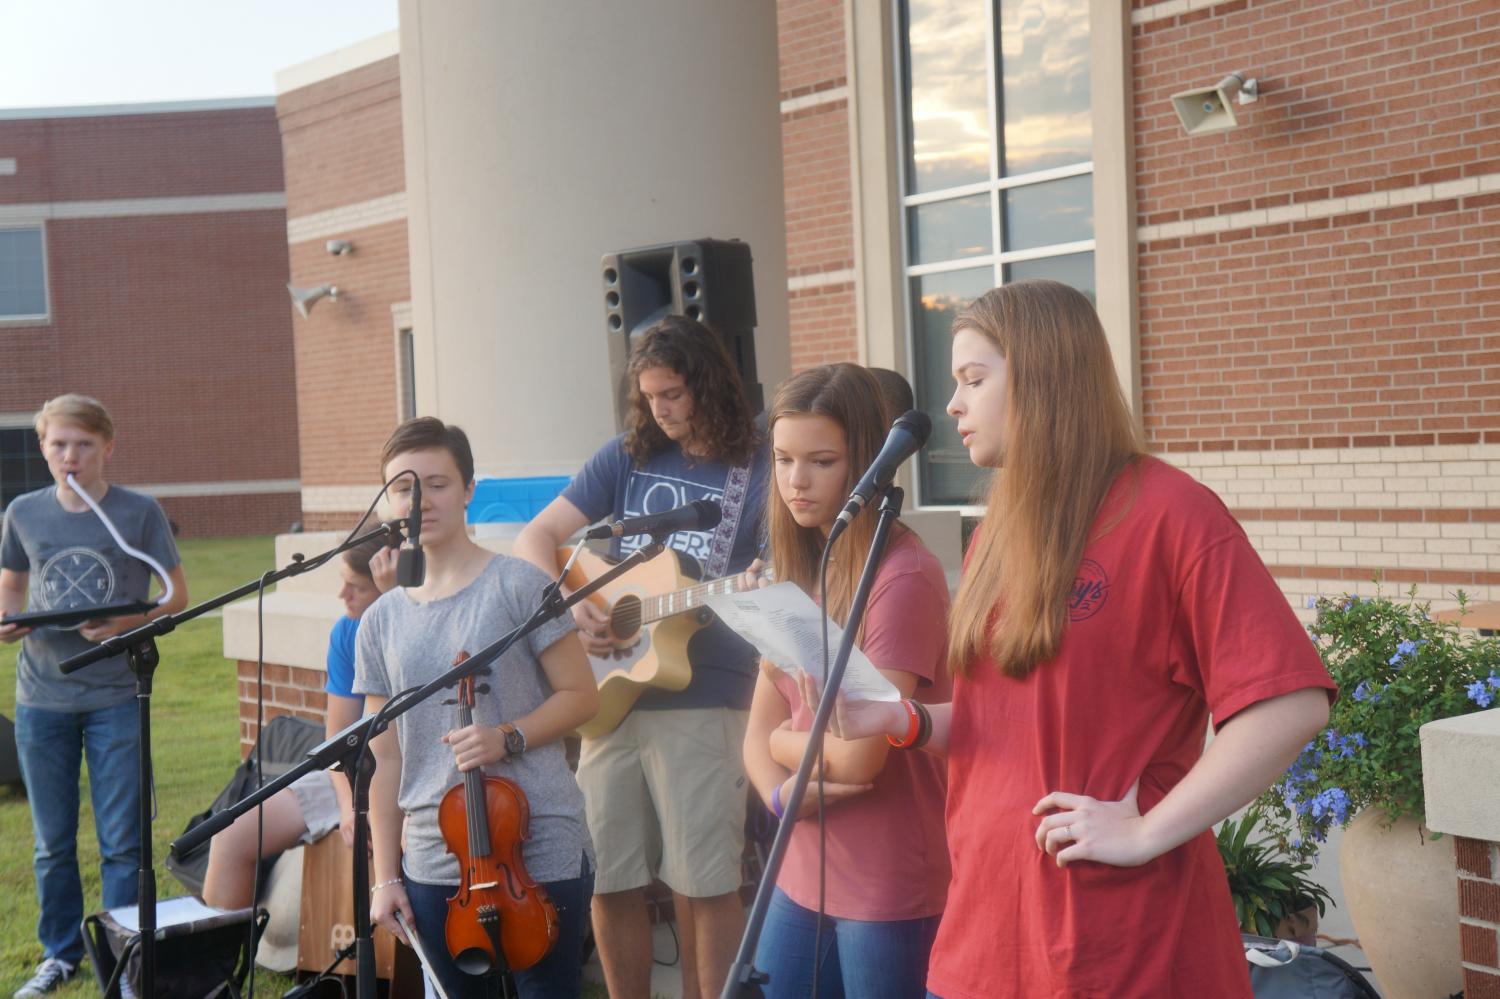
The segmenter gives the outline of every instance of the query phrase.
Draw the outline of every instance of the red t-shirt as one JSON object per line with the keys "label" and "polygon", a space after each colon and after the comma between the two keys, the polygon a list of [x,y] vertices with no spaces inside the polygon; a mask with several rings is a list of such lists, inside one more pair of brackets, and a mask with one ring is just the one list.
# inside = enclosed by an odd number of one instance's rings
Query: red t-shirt
{"label": "red t-shirt", "polygon": [[1115,524],[1086,548],[1070,605],[1070,623],[1057,656],[1019,680],[1005,677],[989,659],[973,662],[955,684],[948,770],[947,832],[954,870],[949,900],[932,955],[928,988],[946,999],[985,997],[1140,999],[1182,996],[1249,999],[1251,991],[1227,881],[1211,830],[1138,868],[1079,862],[1062,869],[1035,845],[1035,802],[1053,790],[1118,801],[1140,777],[1139,804],[1143,814],[1160,801],[1201,757],[1210,713],[1218,725],[1258,701],[1308,687],[1335,689],[1308,636],[1236,521],[1212,492],[1159,460],[1143,459],[1114,483],[1094,527]]}
{"label": "red t-shirt", "polygon": [[[945,771],[942,761],[927,753],[891,749],[870,791],[826,809],[826,890],[824,912],[836,918],[877,921],[925,918],[943,912],[949,877],[949,861],[944,832]],[[892,541],[880,565],[868,600],[860,648],[877,668],[906,671],[920,677],[915,699],[927,703],[948,703],[953,691],[945,660],[948,590],[941,565],[912,532],[903,532]],[[818,906],[819,837],[816,813],[797,822],[776,884],[797,904],[814,911]],[[791,679],[781,676],[776,688],[792,707],[793,728],[810,730],[812,717]]]}

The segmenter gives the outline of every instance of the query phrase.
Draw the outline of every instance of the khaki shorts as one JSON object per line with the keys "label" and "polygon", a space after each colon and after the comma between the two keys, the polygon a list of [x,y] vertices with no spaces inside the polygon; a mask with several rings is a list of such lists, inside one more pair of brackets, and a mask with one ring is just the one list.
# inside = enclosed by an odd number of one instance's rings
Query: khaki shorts
{"label": "khaki shorts", "polygon": [[741,753],[749,712],[727,708],[694,708],[673,710],[632,711],[613,733],[583,742],[577,777],[585,796],[587,819],[597,855],[595,893],[604,894],[646,887],[656,875],[676,893],[693,898],[710,898],[736,891],[741,883],[747,784]]}

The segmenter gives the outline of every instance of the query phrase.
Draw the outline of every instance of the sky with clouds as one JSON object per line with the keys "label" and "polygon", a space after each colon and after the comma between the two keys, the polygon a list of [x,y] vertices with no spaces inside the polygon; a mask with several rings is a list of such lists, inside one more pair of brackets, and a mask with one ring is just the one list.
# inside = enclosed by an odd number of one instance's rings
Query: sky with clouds
{"label": "sky with clouds", "polygon": [[397,0],[0,0],[0,109],[189,100],[273,95],[276,71],[391,30],[397,27]]}

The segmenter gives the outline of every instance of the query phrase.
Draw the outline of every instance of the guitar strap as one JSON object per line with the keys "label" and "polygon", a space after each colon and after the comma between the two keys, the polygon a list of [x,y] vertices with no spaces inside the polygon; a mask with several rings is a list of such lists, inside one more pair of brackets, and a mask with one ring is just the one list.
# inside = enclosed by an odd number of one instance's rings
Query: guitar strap
{"label": "guitar strap", "polygon": [[721,504],[722,514],[720,522],[711,540],[708,559],[704,567],[704,579],[716,579],[726,575],[751,476],[751,464],[747,463],[730,469]]}

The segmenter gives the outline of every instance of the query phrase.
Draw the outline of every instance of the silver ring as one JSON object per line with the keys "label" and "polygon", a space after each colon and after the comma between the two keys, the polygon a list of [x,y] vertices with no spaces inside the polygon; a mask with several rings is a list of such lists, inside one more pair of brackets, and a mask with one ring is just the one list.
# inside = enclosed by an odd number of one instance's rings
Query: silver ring
{"label": "silver ring", "polygon": [[1062,836],[1072,841],[1071,829],[1071,825],[1065,825],[1061,830]]}

